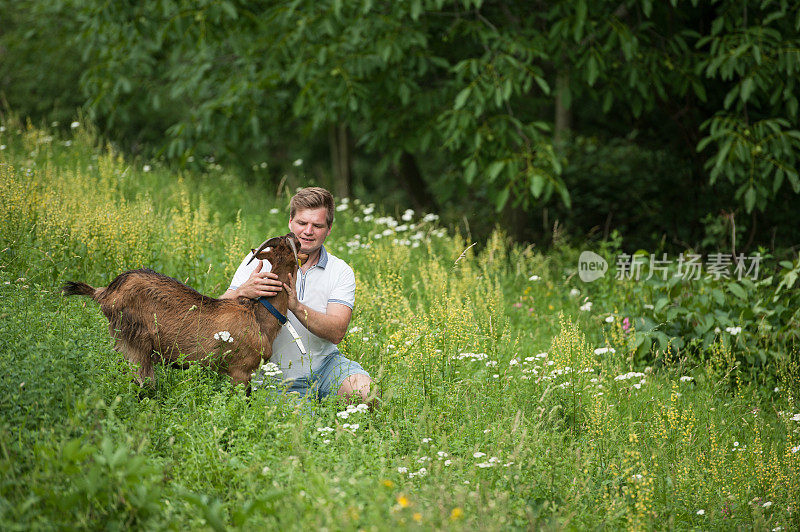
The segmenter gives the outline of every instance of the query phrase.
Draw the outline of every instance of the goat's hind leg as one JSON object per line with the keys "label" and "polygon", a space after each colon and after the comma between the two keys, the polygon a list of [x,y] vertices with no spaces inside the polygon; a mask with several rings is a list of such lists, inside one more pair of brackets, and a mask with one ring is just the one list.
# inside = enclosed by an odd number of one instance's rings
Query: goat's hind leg
{"label": "goat's hind leg", "polygon": [[124,355],[126,359],[132,366],[136,368],[136,379],[140,387],[154,387],[156,383],[156,379],[152,357],[152,346],[136,345],[122,338],[117,337],[114,349]]}

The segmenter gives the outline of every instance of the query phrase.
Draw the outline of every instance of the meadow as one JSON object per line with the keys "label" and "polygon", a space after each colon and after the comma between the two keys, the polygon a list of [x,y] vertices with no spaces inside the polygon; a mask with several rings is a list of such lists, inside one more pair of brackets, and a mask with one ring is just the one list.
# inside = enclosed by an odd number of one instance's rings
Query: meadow
{"label": "meadow", "polygon": [[[68,279],[103,286],[127,268],[152,267],[214,297],[223,292],[243,255],[268,237],[286,233],[288,189],[265,190],[246,185],[209,159],[205,174],[176,174],[155,162],[126,160],[98,143],[90,126],[76,122],[68,130],[48,130],[4,119],[0,139],[0,530],[108,529],[317,529],[321,530],[450,529],[798,530],[800,521],[800,368],[796,351],[762,342],[776,331],[737,331],[727,314],[699,333],[692,350],[682,349],[624,309],[632,304],[658,312],[673,305],[668,288],[582,283],[575,274],[579,249],[564,242],[545,252],[509,241],[500,228],[486,241],[476,243],[439,225],[435,214],[406,211],[389,213],[355,198],[340,198],[328,249],[351,264],[358,278],[357,307],[341,350],[369,370],[380,385],[381,408],[371,413],[334,399],[315,404],[259,389],[250,396],[215,373],[198,367],[183,371],[160,368],[156,389],[142,392],[109,339],[106,320],[90,300],[60,296],[59,286]],[[681,295],[687,313],[704,289]],[[770,348],[785,356],[756,363]]]}

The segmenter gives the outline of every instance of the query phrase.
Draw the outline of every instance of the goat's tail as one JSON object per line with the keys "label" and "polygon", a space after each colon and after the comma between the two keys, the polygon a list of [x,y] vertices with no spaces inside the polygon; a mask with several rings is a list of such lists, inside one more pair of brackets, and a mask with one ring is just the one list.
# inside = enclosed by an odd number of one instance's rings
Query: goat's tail
{"label": "goat's tail", "polygon": [[62,287],[62,293],[66,296],[77,295],[88,296],[94,298],[98,291],[99,290],[85,283],[82,282],[66,281]]}

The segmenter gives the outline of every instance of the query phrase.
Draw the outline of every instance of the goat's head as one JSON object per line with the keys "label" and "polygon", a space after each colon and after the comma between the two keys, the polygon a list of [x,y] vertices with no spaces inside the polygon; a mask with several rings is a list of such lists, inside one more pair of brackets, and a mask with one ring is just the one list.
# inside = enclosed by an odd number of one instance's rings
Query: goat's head
{"label": "goat's head", "polygon": [[298,267],[305,263],[309,255],[300,251],[300,242],[297,236],[290,232],[288,234],[280,237],[275,237],[267,240],[260,245],[258,249],[253,249],[251,257],[248,264],[255,258],[268,260],[272,266],[273,270],[283,267],[291,267],[296,264]]}

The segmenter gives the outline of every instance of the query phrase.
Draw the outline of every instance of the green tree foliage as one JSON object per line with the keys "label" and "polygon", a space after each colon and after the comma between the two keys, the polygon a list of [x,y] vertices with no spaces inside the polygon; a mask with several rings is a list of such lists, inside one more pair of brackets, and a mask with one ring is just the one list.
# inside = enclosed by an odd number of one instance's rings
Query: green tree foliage
{"label": "green tree foliage", "polygon": [[695,67],[709,80],[722,80],[726,84],[723,105],[701,126],[709,134],[698,145],[698,151],[712,145],[715,150],[707,164],[712,182],[724,175],[736,186],[736,198],[744,201],[748,213],[755,208],[766,210],[768,201],[780,190],[785,178],[795,193],[800,192],[797,163],[800,146],[800,132],[797,128],[798,120],[797,75],[800,70],[800,9],[797,4],[784,1],[766,1],[758,3],[727,2],[712,23],[710,33],[699,40],[696,46],[706,52]]}
{"label": "green tree foliage", "polygon": [[534,91],[544,94],[549,89],[536,58],[543,58],[541,38],[520,39],[516,27],[491,23],[471,2],[445,6],[443,1],[386,3],[325,1],[282,3],[225,2],[199,3],[154,0],[134,3],[79,2],[85,14],[82,38],[92,66],[82,78],[95,114],[106,118],[108,127],[146,116],[154,125],[137,129],[143,136],[148,129],[167,132],[166,156],[186,158],[193,154],[226,153],[234,158],[267,149],[270,137],[285,139],[292,129],[306,135],[326,131],[331,124],[345,124],[358,134],[358,142],[366,151],[378,153],[386,162],[396,163],[405,155],[420,156],[444,148],[443,165],[456,167],[447,176],[471,185],[477,176],[499,209],[512,197],[526,206],[531,198],[547,197],[556,190],[569,200],[559,176],[560,165],[549,143],[548,126],[533,113],[518,113],[515,99],[524,99]]}
{"label": "green tree foliage", "polygon": [[756,206],[763,212],[786,178],[795,194],[800,192],[796,163],[800,145],[795,77],[800,67],[800,9],[796,3],[776,0],[757,2],[726,1],[657,3],[640,1],[560,2],[549,11],[551,48],[547,51],[556,66],[572,73],[565,102],[587,97],[598,101],[605,116],[621,108],[637,119],[661,115],[659,108],[683,129],[690,131],[693,144],[709,158],[705,165],[711,184],[724,175],[735,187],[735,196],[749,214]]}
{"label": "green tree foliage", "polygon": [[74,14],[65,9],[61,2],[21,2],[0,0],[0,108],[10,105],[15,113],[38,120],[44,119],[68,125],[75,115],[75,110],[85,102],[79,86],[81,67],[81,57],[78,49],[63,45],[75,38],[79,26]]}
{"label": "green tree foliage", "polygon": [[728,207],[764,212],[783,190],[800,191],[796,167],[800,138],[795,80],[800,62],[800,7],[787,0],[738,1],[564,0],[546,3],[506,0],[411,0],[392,2],[324,0],[264,1],[224,0],[144,0],[137,2],[68,0],[60,11],[80,23],[74,42],[84,61],[81,82],[88,108],[102,128],[132,149],[154,150],[183,163],[208,157],[248,167],[263,161],[292,160],[294,155],[330,137],[341,166],[348,166],[351,135],[359,155],[375,163],[376,172],[411,184],[412,193],[426,188],[438,204],[469,197],[498,210],[513,207],[526,213],[555,195],[568,207],[571,195],[561,175],[569,151],[559,148],[569,132],[629,139],[631,131],[641,132],[636,141],[646,150],[666,148],[711,190],[708,197],[725,195]]}

